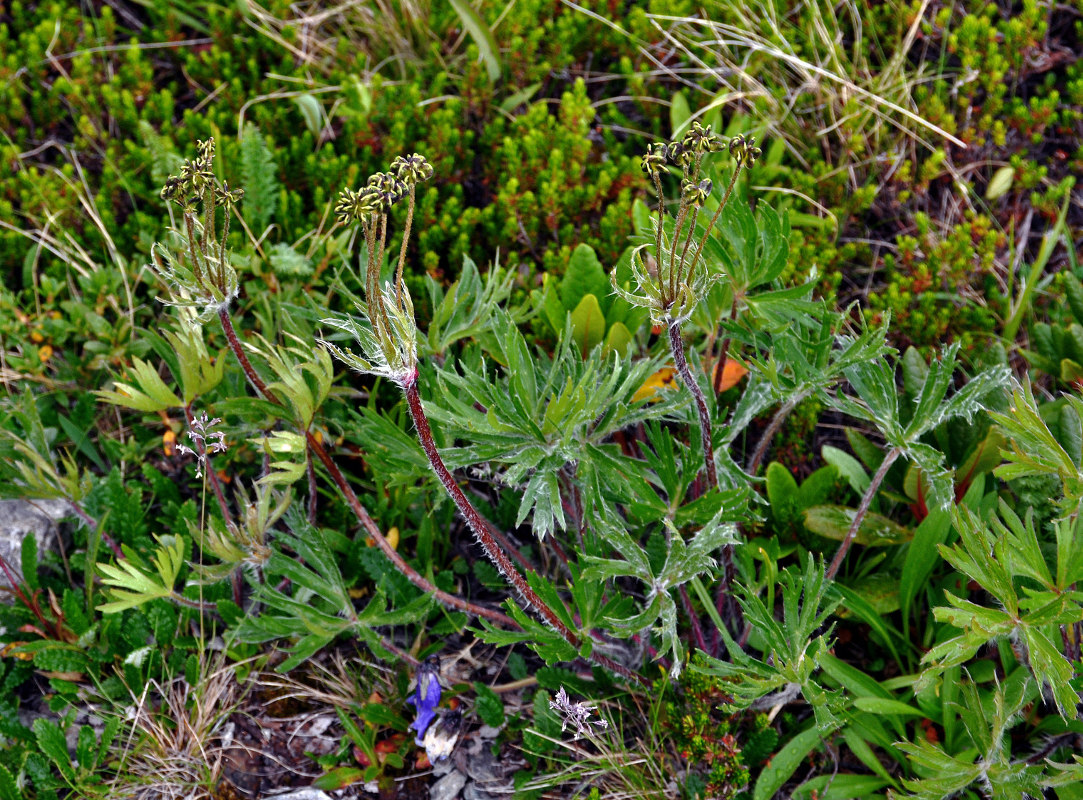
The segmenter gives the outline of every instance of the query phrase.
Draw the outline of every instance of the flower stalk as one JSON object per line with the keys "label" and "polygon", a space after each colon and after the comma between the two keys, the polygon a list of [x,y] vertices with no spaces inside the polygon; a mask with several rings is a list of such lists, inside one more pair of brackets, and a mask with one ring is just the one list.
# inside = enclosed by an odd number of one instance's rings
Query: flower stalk
{"label": "flower stalk", "polygon": [[[186,234],[182,236],[184,259],[164,248],[155,249],[155,264],[160,275],[171,287],[171,304],[192,310],[200,322],[217,316],[229,346],[249,382],[261,397],[279,407],[284,403],[259,375],[244,350],[232,322],[228,308],[239,292],[238,280],[225,244],[229,229],[230,212],[244,194],[218,181],[213,172],[214,144],[212,140],[198,142],[198,157],[183,163],[178,174],[168,178],[160,197],[176,204],[181,210]],[[517,628],[519,624],[501,612],[471,603],[465,599],[441,590],[410,566],[388,541],[360,501],[344,475],[311,430],[304,429],[308,451],[322,463],[361,525],[395,567],[417,587],[448,607],[487,619],[504,627]],[[381,226],[365,230],[371,265],[382,261],[386,230],[386,218]],[[384,203],[388,208],[397,196],[399,185],[385,180],[383,185],[365,193],[366,203]],[[417,176],[428,165],[404,158],[402,167]],[[219,207],[225,211],[221,237],[216,230],[216,217]],[[401,301],[408,306],[409,299],[407,295]],[[394,331],[394,326],[385,325],[384,329]]]}
{"label": "flower stalk", "polygon": [[[651,178],[657,195],[653,270],[645,253],[652,245],[642,245],[633,251],[632,266],[635,290],[629,291],[617,284],[615,273],[611,276],[614,292],[632,304],[649,309],[652,323],[666,329],[677,373],[695,401],[698,415],[708,483],[713,490],[719,488],[712,441],[713,427],[705,396],[688,367],[681,330],[709,289],[721,276],[700,267],[705,244],[731,196],[741,170],[755,163],[761,152],[752,137],[735,136],[726,144],[707,127],[695,122],[681,141],[649,144],[641,163],[642,168]],[[736,165],[724,193],[704,232],[693,245],[700,210],[713,190],[712,180],[700,177],[702,162],[707,155],[727,148]],[[681,169],[681,197],[672,236],[666,233],[665,201],[660,174],[669,164]]]}
{"label": "flower stalk", "polygon": [[[365,278],[366,304],[358,306],[368,324],[359,325],[352,320],[324,320],[328,324],[351,333],[360,346],[361,354],[346,351],[327,341],[322,342],[337,358],[360,372],[389,378],[402,389],[419,440],[435,475],[492,563],[528,606],[569,644],[578,651],[582,649],[583,641],[533,589],[493,534],[490,523],[477,511],[444,463],[434,440],[431,427],[420,397],[416,347],[417,333],[410,296],[402,280],[410,227],[414,212],[416,184],[431,177],[433,169],[424,157],[416,154],[396,158],[388,172],[372,175],[363,189],[342,191],[335,211],[342,223],[360,222],[366,243],[368,259]],[[407,226],[395,271],[394,286],[380,284],[387,232],[388,213],[393,204],[404,198],[408,202]],[[594,662],[630,679],[643,682],[643,677],[591,649]]]}

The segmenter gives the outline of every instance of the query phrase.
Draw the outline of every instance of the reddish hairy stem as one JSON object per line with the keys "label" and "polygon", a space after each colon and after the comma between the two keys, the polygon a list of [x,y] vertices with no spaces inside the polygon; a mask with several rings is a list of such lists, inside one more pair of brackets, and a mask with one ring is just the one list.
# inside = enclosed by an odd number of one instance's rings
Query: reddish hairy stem
{"label": "reddish hairy stem", "polygon": [[682,603],[689,618],[692,630],[693,638],[698,648],[705,653],[709,653],[708,647],[704,635],[698,616],[696,615],[685,585],[679,586],[679,593]]}
{"label": "reddish hairy stem", "polygon": [[[81,508],[79,504],[72,500],[67,500],[75,514],[90,528],[94,528],[97,524],[95,520]],[[102,530],[101,535],[103,540],[112,551],[118,560],[125,560],[125,555],[115,540]]]}
{"label": "reddish hairy stem", "polygon": [[825,575],[828,580],[834,579],[848,550],[852,544],[858,530],[871,505],[872,500],[875,496],[889,469],[902,452],[896,447],[887,452],[864,494],[850,526],[844,539],[840,545]]}
{"label": "reddish hairy stem", "polygon": [[700,420],[701,440],[704,452],[708,482],[712,489],[718,489],[718,482],[714,459],[714,453],[712,439],[712,425],[704,394],[691,373],[685,357],[683,341],[679,322],[672,322],[668,325],[670,346],[677,372],[692,395],[695,401]]}
{"label": "reddish hairy stem", "polygon": [[[386,539],[357,496],[341,471],[312,432],[306,430],[305,435],[308,446],[325,467],[359,521],[381,550],[401,573],[424,592],[430,593],[439,601],[447,606],[489,619],[506,627],[519,628],[518,624],[503,613],[476,605],[462,598],[442,591],[411,567]],[[229,345],[250,382],[265,399],[280,406],[282,402],[271,392],[258,374],[242,349],[227,311],[220,308],[219,317]]]}
{"label": "reddish hairy stem", "polygon": [[755,476],[773,439],[778,432],[785,419],[796,405],[792,402],[787,402],[778,410],[764,431],[748,464],[748,474]]}
{"label": "reddish hairy stem", "polygon": [[[416,371],[403,382],[402,386],[417,434],[434,472],[490,559],[509,583],[518,591],[526,602],[567,642],[578,651],[581,646],[581,638],[566,626],[555,613],[535,592],[524,577],[517,572],[508,556],[491,535],[488,523],[472,505],[442,460],[432,435],[432,431],[422,404],[418,388],[418,376]],[[627,678],[646,684],[643,677],[601,654],[594,653],[589,657],[597,663]]]}

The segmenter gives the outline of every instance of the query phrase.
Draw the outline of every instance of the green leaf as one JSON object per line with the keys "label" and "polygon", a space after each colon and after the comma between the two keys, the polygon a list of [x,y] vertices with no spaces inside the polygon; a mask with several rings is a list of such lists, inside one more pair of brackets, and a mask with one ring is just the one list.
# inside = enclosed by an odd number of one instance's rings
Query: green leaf
{"label": "green leaf", "polygon": [[672,95],[670,107],[670,122],[673,139],[677,139],[682,136],[686,127],[690,124],[691,112],[689,102],[685,93],[682,89]]}
{"label": "green leaf", "polygon": [[37,718],[33,724],[33,729],[39,749],[50,759],[65,778],[73,781],[75,773],[68,751],[64,733],[56,722],[43,718]]}
{"label": "green leaf", "polygon": [[770,800],[781,787],[792,777],[806,757],[831,731],[821,731],[815,726],[798,734],[773,756],[769,764],[762,771],[756,783],[753,793],[753,800]]}
{"label": "green leaf", "polygon": [[840,475],[845,477],[851,488],[859,495],[863,495],[871,480],[869,475],[858,460],[844,451],[826,444],[822,449],[822,456],[825,462],[835,467]]}
{"label": "green leaf", "polygon": [[98,742],[93,729],[88,724],[80,727],[77,738],[76,757],[81,771],[90,772],[95,769],[98,752]]}
{"label": "green leaf", "polygon": [[1015,168],[1009,165],[1005,165],[996,170],[989,182],[986,189],[985,198],[988,201],[993,201],[998,199],[1011,190],[1013,184],[1015,173]]}
{"label": "green leaf", "polygon": [[0,800],[24,800],[22,795],[19,791],[15,779],[4,765],[0,763]]}
{"label": "green leaf", "polygon": [[305,93],[292,97],[302,113],[306,126],[315,140],[319,140],[320,135],[324,128],[325,118],[322,106],[317,98],[311,94]]}
{"label": "green leaf", "polygon": [[582,299],[571,314],[572,336],[581,354],[585,357],[598,345],[602,342],[606,324],[604,316],[595,294],[587,294]]}
{"label": "green leaf", "polygon": [[130,370],[130,378],[135,385],[114,381],[114,390],[94,391],[94,395],[109,403],[149,413],[154,413],[181,406],[182,402],[158,374],[155,368],[137,357],[133,357],[133,365]]}
{"label": "green leaf", "polygon": [[464,0],[450,0],[451,4],[474,42],[485,65],[490,84],[494,84],[499,80],[502,70],[498,47],[490,29],[476,11]]}
{"label": "green leaf", "polygon": [[854,700],[854,705],[860,710],[870,713],[883,716],[899,716],[924,717],[924,712],[897,700],[879,697],[859,697]]}
{"label": "green leaf", "polygon": [[317,789],[331,791],[342,789],[365,780],[367,771],[354,767],[336,767],[314,780],[312,786]]}
{"label": "green leaf", "polygon": [[499,728],[504,724],[505,716],[503,703],[498,694],[489,687],[479,682],[475,682],[474,686],[477,697],[475,709],[482,722],[490,727]]}
{"label": "green leaf", "polygon": [[910,610],[913,601],[923,587],[939,560],[938,546],[945,542],[950,528],[950,516],[947,512],[936,509],[930,512],[914,531],[903,566],[899,587],[899,596],[903,617],[904,632],[908,630]]}
{"label": "green leaf", "polygon": [[579,305],[584,297],[590,294],[602,299],[600,307],[608,306],[610,295],[610,282],[593,248],[585,244],[579,244],[572,253],[560,286],[560,298],[566,311],[571,312]]}
{"label": "green leaf", "polygon": [[33,532],[27,532],[23,537],[21,544],[21,569],[24,582],[28,588],[35,591],[41,588],[38,573],[38,541]]}
{"label": "green leaf", "polygon": [[243,209],[245,220],[257,237],[261,236],[269,222],[274,217],[277,205],[279,190],[277,178],[277,170],[272,151],[268,146],[265,138],[256,126],[250,123],[245,125],[240,144],[240,161],[241,183],[244,190]]}
{"label": "green leaf", "polygon": [[[856,509],[834,505],[826,505],[812,507],[804,512],[805,524],[809,530],[822,536],[839,541],[844,539],[856,515]],[[866,546],[888,546],[902,544],[912,539],[913,532],[884,516],[868,512],[862,520],[854,539],[856,543]]]}
{"label": "green leaf", "polygon": [[398,730],[406,730],[407,726],[404,720],[387,706],[379,703],[367,703],[362,707],[359,715],[363,720],[379,727],[392,727]]}
{"label": "green leaf", "polygon": [[[853,800],[858,797],[864,800],[874,800],[882,796],[875,793],[892,782],[886,777],[880,777],[869,775],[843,774],[820,775],[805,782],[794,791],[791,800]],[[876,765],[883,771],[883,766],[876,760]]]}
{"label": "green leaf", "polygon": [[603,344],[603,349],[606,354],[615,352],[622,357],[627,356],[633,344],[633,337],[624,323],[618,321],[611,325],[609,328]]}
{"label": "green leaf", "polygon": [[789,524],[795,514],[798,495],[798,485],[791,472],[779,462],[773,462],[768,465],[766,472],[766,490],[771,514],[776,523]]}
{"label": "green leaf", "polygon": [[528,102],[533,95],[541,88],[542,83],[534,83],[510,95],[501,102],[500,106],[501,110],[510,113],[520,106]]}
{"label": "green leaf", "polygon": [[271,267],[278,276],[285,277],[306,277],[312,274],[313,268],[311,260],[304,254],[298,251],[291,245],[285,242],[279,242],[270,247],[268,254],[268,259]]}

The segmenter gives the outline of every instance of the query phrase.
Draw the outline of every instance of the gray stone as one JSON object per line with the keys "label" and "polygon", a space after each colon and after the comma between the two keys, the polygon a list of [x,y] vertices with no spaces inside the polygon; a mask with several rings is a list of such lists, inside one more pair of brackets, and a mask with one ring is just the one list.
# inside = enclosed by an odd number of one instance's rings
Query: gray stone
{"label": "gray stone", "polygon": [[459,794],[466,782],[466,777],[461,773],[456,770],[448,773],[430,787],[430,800],[454,800]]}
{"label": "gray stone", "polygon": [[478,782],[471,782],[466,787],[463,793],[463,800],[507,800],[505,799],[515,792],[510,786],[505,786],[499,787],[503,790],[498,793],[484,790]]}
{"label": "gray stone", "polygon": [[[17,579],[21,580],[21,549],[24,538],[32,534],[37,541],[39,560],[47,552],[57,546],[58,532],[57,521],[71,514],[71,507],[67,501],[55,499],[39,500],[0,500],[0,554],[11,568]],[[6,575],[0,570],[0,590],[12,588]],[[11,602],[11,595],[5,591],[0,591],[5,602]]]}
{"label": "gray stone", "polygon": [[442,759],[432,764],[432,771],[434,776],[439,777],[443,776],[453,770],[454,765],[451,759]]}

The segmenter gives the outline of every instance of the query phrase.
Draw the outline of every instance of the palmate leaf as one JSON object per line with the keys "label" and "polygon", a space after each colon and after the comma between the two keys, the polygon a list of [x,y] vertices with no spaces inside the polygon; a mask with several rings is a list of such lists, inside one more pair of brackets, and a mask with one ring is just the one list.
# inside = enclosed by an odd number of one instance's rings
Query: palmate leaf
{"label": "palmate leaf", "polygon": [[[1010,448],[1001,451],[1006,463],[996,468],[993,474],[1004,480],[1036,475],[1051,475],[1062,480],[1064,496],[1060,506],[1066,511],[1075,507],[1083,497],[1083,473],[1077,460],[1068,453],[1051,431],[1040,413],[1029,382],[1014,385],[1008,410],[1002,413],[991,413],[993,420],[1000,425],[1010,442]],[[1079,398],[1067,397],[1068,402],[1079,412],[1080,407]]]}
{"label": "palmate leaf", "polygon": [[111,390],[100,390],[92,393],[105,402],[149,413],[154,413],[172,408],[181,407],[182,402],[158,374],[156,369],[146,362],[134,356],[130,372],[132,384],[114,381],[115,388]]}
{"label": "palmate leaf", "polygon": [[98,569],[102,576],[102,582],[110,588],[105,592],[113,600],[97,607],[103,613],[114,613],[142,605],[155,599],[171,597],[174,592],[173,588],[183,566],[185,545],[183,537],[158,537],[160,546],[152,558],[157,575],[151,574],[135,564],[131,558],[119,562],[117,566],[99,564]]}
{"label": "palmate leaf", "polygon": [[958,347],[955,343],[944,350],[940,359],[935,359],[924,372],[904,358],[908,383],[915,398],[913,411],[904,425],[898,402],[899,395],[895,382],[895,366],[882,359],[868,363],[858,363],[846,368],[845,374],[857,396],[839,395],[829,399],[830,404],[842,412],[871,423],[879,429],[890,448],[906,457],[921,470],[927,484],[929,508],[947,510],[953,499],[953,480],[940,451],[920,441],[921,437],[949,420],[960,418],[967,420],[987,408],[988,396],[1009,386],[1010,374],[1006,367],[999,366],[984,370],[950,397],[945,397],[951,385]]}

